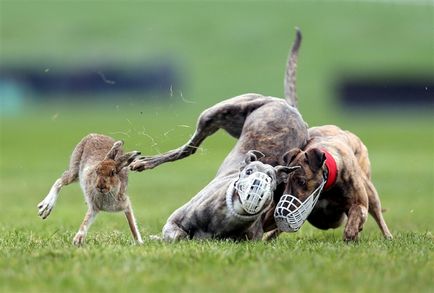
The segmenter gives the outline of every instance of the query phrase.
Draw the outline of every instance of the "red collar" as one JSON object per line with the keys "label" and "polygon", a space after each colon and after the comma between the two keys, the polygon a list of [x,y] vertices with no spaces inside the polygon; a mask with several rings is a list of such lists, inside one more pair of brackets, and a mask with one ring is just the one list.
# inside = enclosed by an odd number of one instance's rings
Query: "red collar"
{"label": "red collar", "polygon": [[324,190],[327,190],[333,186],[336,181],[337,177],[338,170],[337,169],[337,165],[335,160],[333,157],[327,150],[323,149],[322,150],[326,157],[325,163],[328,170],[327,182],[326,183],[324,187]]}

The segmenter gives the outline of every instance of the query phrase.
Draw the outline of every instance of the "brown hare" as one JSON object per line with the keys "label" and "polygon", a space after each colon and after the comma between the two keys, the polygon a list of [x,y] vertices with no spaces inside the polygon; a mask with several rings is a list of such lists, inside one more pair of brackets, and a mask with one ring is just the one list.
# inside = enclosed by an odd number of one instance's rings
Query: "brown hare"
{"label": "brown hare", "polygon": [[104,135],[96,134],[89,134],[81,140],[72,153],[69,168],[63,174],[53,185],[47,196],[38,204],[39,216],[43,219],[47,218],[50,214],[55,204],[62,187],[78,180],[79,180],[88,208],[86,215],[78,231],[73,240],[73,244],[79,246],[84,244],[86,234],[89,228],[99,211],[116,212],[124,211],[134,239],[139,244],[143,243],[140,233],[138,229],[129,198],[127,194],[128,174],[128,166],[136,157],[140,155],[140,152],[134,151],[124,154],[122,149],[123,141],[116,141],[112,138]]}

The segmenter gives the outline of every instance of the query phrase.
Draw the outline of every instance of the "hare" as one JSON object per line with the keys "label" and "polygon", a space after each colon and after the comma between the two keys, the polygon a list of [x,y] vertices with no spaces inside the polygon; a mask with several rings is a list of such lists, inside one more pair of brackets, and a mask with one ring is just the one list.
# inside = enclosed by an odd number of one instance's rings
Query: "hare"
{"label": "hare", "polygon": [[134,239],[137,243],[142,244],[143,242],[139,231],[136,222],[127,192],[128,174],[128,166],[136,157],[140,155],[140,152],[134,151],[124,154],[122,149],[123,141],[116,141],[112,138],[104,135],[96,134],[89,134],[81,140],[74,150],[71,156],[69,169],[65,171],[61,177],[55,181],[48,194],[38,205],[39,215],[42,219],[48,218],[55,204],[62,187],[79,180],[88,208],[86,215],[78,231],[73,240],[73,244],[79,246],[84,244],[86,235],[89,228],[99,211],[116,212],[123,211],[125,214]]}

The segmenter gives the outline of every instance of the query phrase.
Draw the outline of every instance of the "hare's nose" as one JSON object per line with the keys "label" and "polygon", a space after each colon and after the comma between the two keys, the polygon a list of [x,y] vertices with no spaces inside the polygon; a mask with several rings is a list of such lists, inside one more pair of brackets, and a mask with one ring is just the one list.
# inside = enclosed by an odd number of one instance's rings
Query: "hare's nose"
{"label": "hare's nose", "polygon": [[101,191],[105,188],[105,186],[103,182],[98,182],[96,187],[97,187],[98,190]]}

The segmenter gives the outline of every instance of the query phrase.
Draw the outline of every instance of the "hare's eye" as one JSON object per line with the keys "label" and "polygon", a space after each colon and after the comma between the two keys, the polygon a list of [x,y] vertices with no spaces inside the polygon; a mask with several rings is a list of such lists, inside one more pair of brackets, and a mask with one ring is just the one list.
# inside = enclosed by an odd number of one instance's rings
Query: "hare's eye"
{"label": "hare's eye", "polygon": [[113,169],[110,173],[110,175],[112,178],[115,174],[115,172]]}
{"label": "hare's eye", "polygon": [[253,170],[252,169],[248,169],[245,171],[246,175],[249,175],[253,173]]}

